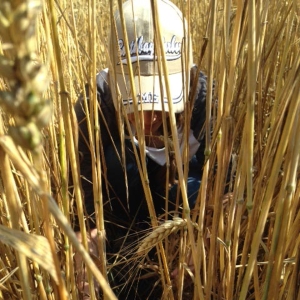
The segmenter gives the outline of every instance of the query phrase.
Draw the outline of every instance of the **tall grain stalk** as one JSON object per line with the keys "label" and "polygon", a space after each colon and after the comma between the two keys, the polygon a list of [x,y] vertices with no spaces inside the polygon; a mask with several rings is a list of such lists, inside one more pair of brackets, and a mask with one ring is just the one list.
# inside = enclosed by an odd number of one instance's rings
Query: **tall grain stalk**
{"label": "tall grain stalk", "polygon": [[[211,119],[212,97],[213,86],[214,68],[215,59],[214,54],[216,38],[215,34],[217,18],[216,14],[217,12],[217,1],[213,0],[211,3],[210,20],[208,36],[209,41],[208,44],[208,82],[206,108],[206,113],[205,150],[205,154],[208,158],[205,168],[208,169],[211,165],[210,155],[211,153]],[[215,256],[217,254],[216,250],[216,246],[218,233],[219,219],[221,208],[218,204],[214,208],[214,217],[212,225],[211,241],[210,242],[211,244],[208,261],[209,261],[207,271],[210,275],[214,273],[215,265],[216,261]],[[209,276],[207,279],[207,283],[205,289],[205,294],[207,297],[211,297],[212,285],[213,277]],[[215,191],[214,197],[218,198],[220,193],[220,192],[217,188]]]}

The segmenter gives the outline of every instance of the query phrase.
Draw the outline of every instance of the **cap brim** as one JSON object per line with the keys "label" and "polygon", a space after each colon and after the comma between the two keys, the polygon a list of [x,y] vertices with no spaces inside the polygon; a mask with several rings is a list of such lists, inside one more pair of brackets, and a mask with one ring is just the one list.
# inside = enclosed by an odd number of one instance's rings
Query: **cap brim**
{"label": "cap brim", "polygon": [[[161,78],[163,83],[163,87],[162,92],[160,86],[160,76],[135,76],[134,81],[136,91],[135,91],[138,110],[142,110],[147,111],[152,110],[169,112],[170,110],[169,103],[165,86],[164,81],[165,81],[163,75]],[[184,109],[184,97],[183,82],[182,73],[177,73],[168,75],[168,80],[170,88],[172,106],[175,113],[182,112]],[[128,75],[117,74],[116,80],[117,80],[122,99],[122,103],[126,112],[130,113],[134,111],[134,102],[131,90],[130,79]]]}

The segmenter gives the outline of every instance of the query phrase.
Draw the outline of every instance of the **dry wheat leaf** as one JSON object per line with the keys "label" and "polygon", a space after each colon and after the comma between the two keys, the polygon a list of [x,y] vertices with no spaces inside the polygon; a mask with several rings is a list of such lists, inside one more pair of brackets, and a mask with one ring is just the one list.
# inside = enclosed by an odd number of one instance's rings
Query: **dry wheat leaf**
{"label": "dry wheat leaf", "polygon": [[48,241],[45,237],[31,234],[28,234],[18,230],[13,229],[0,225],[0,241],[3,243],[12,247],[16,250],[23,254],[27,257],[33,260],[37,263],[48,272],[53,278],[58,283],[57,273],[56,275],[53,259]]}

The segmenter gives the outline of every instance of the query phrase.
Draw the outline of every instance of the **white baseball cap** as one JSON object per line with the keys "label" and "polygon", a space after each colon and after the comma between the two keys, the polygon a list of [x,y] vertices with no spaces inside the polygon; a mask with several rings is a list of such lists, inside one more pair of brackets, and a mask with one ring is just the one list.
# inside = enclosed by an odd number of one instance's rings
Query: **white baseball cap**
{"label": "white baseball cap", "polygon": [[[163,111],[162,106],[164,106],[164,110],[168,112],[169,108],[164,78],[162,78],[163,85],[163,89],[160,88],[160,78],[158,68],[157,54],[155,50],[154,35],[154,27],[150,0],[130,0],[123,3],[123,11],[128,39],[130,55],[130,59],[128,59],[125,49],[125,41],[121,21],[120,12],[116,13],[115,18],[117,35],[113,30],[111,41],[115,76],[110,76],[110,84],[113,85],[112,92],[115,107],[118,111],[122,104],[126,112],[130,113],[134,111],[128,64],[131,62],[133,70],[136,98],[138,105],[138,110],[154,110]],[[181,11],[171,2],[167,0],[157,0],[158,14],[166,61],[168,72],[168,80],[170,88],[173,109],[176,114],[184,110],[185,92],[186,88],[189,87],[189,72],[185,72],[185,61],[183,53],[184,38],[187,40],[187,27]],[[188,71],[192,66],[192,51],[190,46],[189,59],[189,66]],[[118,90],[115,88],[117,83]]]}

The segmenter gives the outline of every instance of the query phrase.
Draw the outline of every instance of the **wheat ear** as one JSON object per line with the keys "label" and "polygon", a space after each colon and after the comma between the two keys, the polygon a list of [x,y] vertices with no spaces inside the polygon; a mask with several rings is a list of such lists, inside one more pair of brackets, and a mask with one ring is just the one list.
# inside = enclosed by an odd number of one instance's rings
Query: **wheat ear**
{"label": "wheat ear", "polygon": [[9,134],[17,145],[29,150],[36,150],[42,143],[42,138],[41,129],[49,123],[52,115],[52,105],[51,101],[44,99],[43,94],[47,89],[49,81],[48,68],[39,61],[36,48],[36,23],[42,11],[42,4],[40,0],[22,1],[14,1],[2,0],[0,4],[0,35],[3,47],[8,50],[6,56],[0,53],[0,77],[5,78],[7,84],[9,89],[0,91],[0,106],[7,113],[14,117],[14,125],[9,126]]}
{"label": "wheat ear", "polygon": [[169,220],[160,225],[152,232],[144,238],[139,247],[137,251],[138,254],[142,254],[146,251],[147,252],[151,249],[161,241],[172,233],[173,233],[180,229],[185,227],[187,223],[188,222],[184,219],[177,217],[172,220]]}

